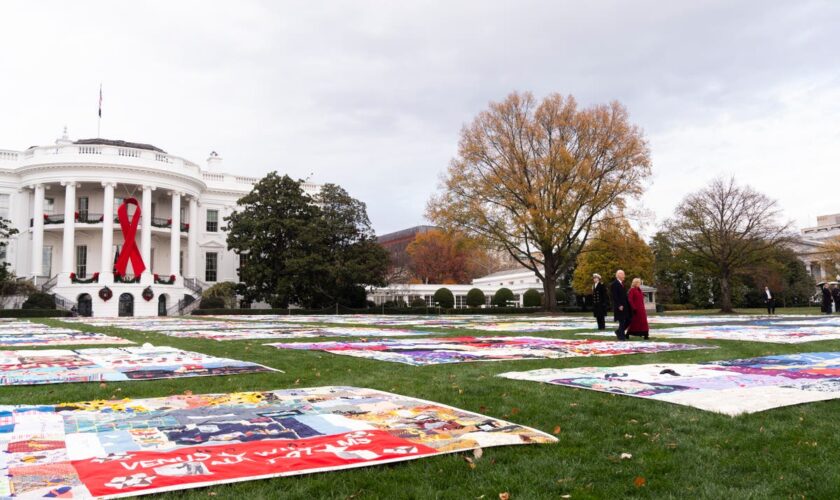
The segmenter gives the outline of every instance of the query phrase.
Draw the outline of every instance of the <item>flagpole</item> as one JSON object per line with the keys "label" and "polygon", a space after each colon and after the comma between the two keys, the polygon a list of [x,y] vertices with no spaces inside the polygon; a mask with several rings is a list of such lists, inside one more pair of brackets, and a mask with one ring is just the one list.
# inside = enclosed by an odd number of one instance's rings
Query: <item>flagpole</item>
{"label": "flagpole", "polygon": [[102,83],[100,83],[99,102],[98,115],[97,134],[97,138],[101,138],[101,128],[102,108],[102,102],[103,98],[102,89]]}

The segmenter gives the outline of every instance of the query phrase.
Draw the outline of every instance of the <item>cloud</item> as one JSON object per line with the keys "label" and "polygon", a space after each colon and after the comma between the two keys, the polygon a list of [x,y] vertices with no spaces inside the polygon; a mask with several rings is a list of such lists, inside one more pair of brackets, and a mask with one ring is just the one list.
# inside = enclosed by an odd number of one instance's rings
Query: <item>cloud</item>
{"label": "cloud", "polygon": [[95,135],[98,82],[105,85],[104,136],[153,143],[200,163],[211,149],[222,153],[226,170],[257,176],[272,170],[339,184],[367,203],[375,228],[383,233],[423,222],[424,205],[456,149],[459,129],[492,101],[514,90],[573,93],[584,105],[616,99],[626,104],[633,119],[646,130],[653,150],[655,182],[643,202],[662,219],[684,195],[721,173],[731,173],[780,200],[790,216],[805,225],[818,213],[837,211],[819,179],[832,179],[838,151],[836,91],[840,70],[834,63],[840,40],[840,4],[818,1],[587,2],[555,1],[394,2],[361,0],[350,2],[146,2],[135,4],[94,1],[80,3],[8,1],[0,4],[4,28],[0,32],[0,110],[0,147],[18,149],[52,140],[66,123],[76,138]]}

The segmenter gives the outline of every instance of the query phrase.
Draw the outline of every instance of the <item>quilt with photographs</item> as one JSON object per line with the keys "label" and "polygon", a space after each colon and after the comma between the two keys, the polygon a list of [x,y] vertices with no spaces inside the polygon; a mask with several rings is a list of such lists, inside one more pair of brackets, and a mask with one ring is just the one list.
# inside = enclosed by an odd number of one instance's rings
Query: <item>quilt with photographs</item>
{"label": "quilt with photographs", "polygon": [[130,340],[98,333],[85,332],[71,328],[55,327],[23,320],[0,321],[0,347],[27,347],[50,346],[80,345],[119,344],[134,344]]}
{"label": "quilt with photographs", "polygon": [[[650,336],[656,338],[683,339],[728,340],[785,344],[796,344],[816,341],[840,339],[840,328],[829,326],[793,326],[779,324],[778,326],[747,325],[717,325],[654,329],[650,331]],[[588,336],[603,336],[614,337],[614,333],[610,332],[598,331],[577,334]]]}
{"label": "quilt with photographs", "polygon": [[771,356],[694,364],[653,364],[604,367],[586,367],[566,369],[547,369],[503,373],[497,376],[510,379],[534,381],[669,402],[734,416],[743,413],[752,413],[789,405],[840,398],[840,352],[818,352]]}
{"label": "quilt with photographs", "polygon": [[32,406],[0,406],[0,444],[5,452],[0,467],[0,494],[5,498],[108,498],[140,495],[257,479],[363,467],[496,446],[555,443],[557,439],[541,431],[437,403],[370,389],[351,387],[320,387],[262,392],[170,396],[150,399],[102,401]]}
{"label": "quilt with photographs", "polygon": [[95,348],[71,350],[26,350],[0,351],[0,386],[88,382],[142,380],[266,372],[278,370],[253,363],[223,358],[162,346],[152,346],[147,344],[139,347],[113,348]]}
{"label": "quilt with photographs", "polygon": [[275,343],[266,345],[282,349],[325,351],[334,354],[401,363],[418,366],[479,361],[498,361],[532,359],[547,359],[589,356],[606,356],[700,349],[708,347],[686,344],[679,344],[660,342],[628,342],[568,339],[557,339],[537,337],[450,337],[444,338],[410,339],[388,339],[362,342]]}

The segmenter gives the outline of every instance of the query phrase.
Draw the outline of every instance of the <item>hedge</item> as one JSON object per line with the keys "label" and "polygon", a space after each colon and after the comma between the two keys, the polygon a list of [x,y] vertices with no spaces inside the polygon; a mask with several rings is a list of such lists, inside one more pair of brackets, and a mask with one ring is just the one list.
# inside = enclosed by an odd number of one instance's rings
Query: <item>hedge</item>
{"label": "hedge", "polygon": [[533,289],[528,289],[523,295],[523,307],[537,307],[541,306],[543,301],[542,296],[537,290]]}
{"label": "hedge", "polygon": [[480,307],[486,304],[486,296],[483,291],[477,288],[473,288],[468,291],[466,298],[466,302],[467,306],[472,307]]}
{"label": "hedge", "polygon": [[491,302],[494,306],[501,307],[508,307],[509,303],[515,300],[515,296],[511,290],[507,288],[501,288],[496,291]]}
{"label": "hedge", "polygon": [[[196,309],[190,314],[197,315],[326,315],[336,315],[336,307],[313,310],[305,309]],[[543,312],[543,308],[505,307],[479,308],[457,308],[448,309],[429,307],[426,314],[433,315],[443,314],[460,315],[480,315],[525,314]],[[424,314],[423,308],[383,308],[379,306],[366,309],[356,309],[340,306],[338,314],[362,314],[379,315],[383,314],[390,315],[411,315]],[[561,308],[561,312],[580,312],[582,308],[575,306]]]}
{"label": "hedge", "polygon": [[67,317],[72,315],[69,311],[56,309],[0,309],[0,318],[29,318],[52,317]]}
{"label": "hedge", "polygon": [[444,287],[439,289],[434,293],[433,298],[434,302],[438,304],[441,308],[445,309],[449,309],[454,307],[455,303],[455,298],[453,293],[449,289]]}

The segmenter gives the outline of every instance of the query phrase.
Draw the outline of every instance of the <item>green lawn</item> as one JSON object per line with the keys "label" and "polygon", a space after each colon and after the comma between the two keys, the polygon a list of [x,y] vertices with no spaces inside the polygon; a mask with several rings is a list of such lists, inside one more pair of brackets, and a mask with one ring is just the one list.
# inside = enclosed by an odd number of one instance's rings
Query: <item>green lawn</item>
{"label": "green lawn", "polygon": [[[508,492],[511,499],[570,498],[840,498],[840,431],[840,401],[812,403],[733,418],[667,403],[494,377],[504,371],[591,365],[604,366],[668,361],[689,362],[798,352],[840,350],[840,340],[794,345],[699,340],[694,343],[720,346],[715,350],[593,358],[475,363],[419,367],[312,352],[278,350],[262,346],[267,340],[221,342],[185,339],[118,329],[80,327],[142,341],[266,364],[286,372],[173,380],[10,387],[0,388],[0,404],[54,403],[107,398],[162,396],[190,391],[194,393],[265,390],[326,385],[351,385],[379,389],[435,401],[527,425],[552,433],[559,427],[558,444],[489,448],[472,469],[460,453],[390,465],[189,490],[159,496],[167,498],[238,498],[249,499],[302,498],[371,499],[411,498],[498,499],[501,492]],[[572,339],[574,332],[540,335]],[[58,326],[58,320],[34,320]],[[633,454],[631,459],[620,460],[621,453]]]}

